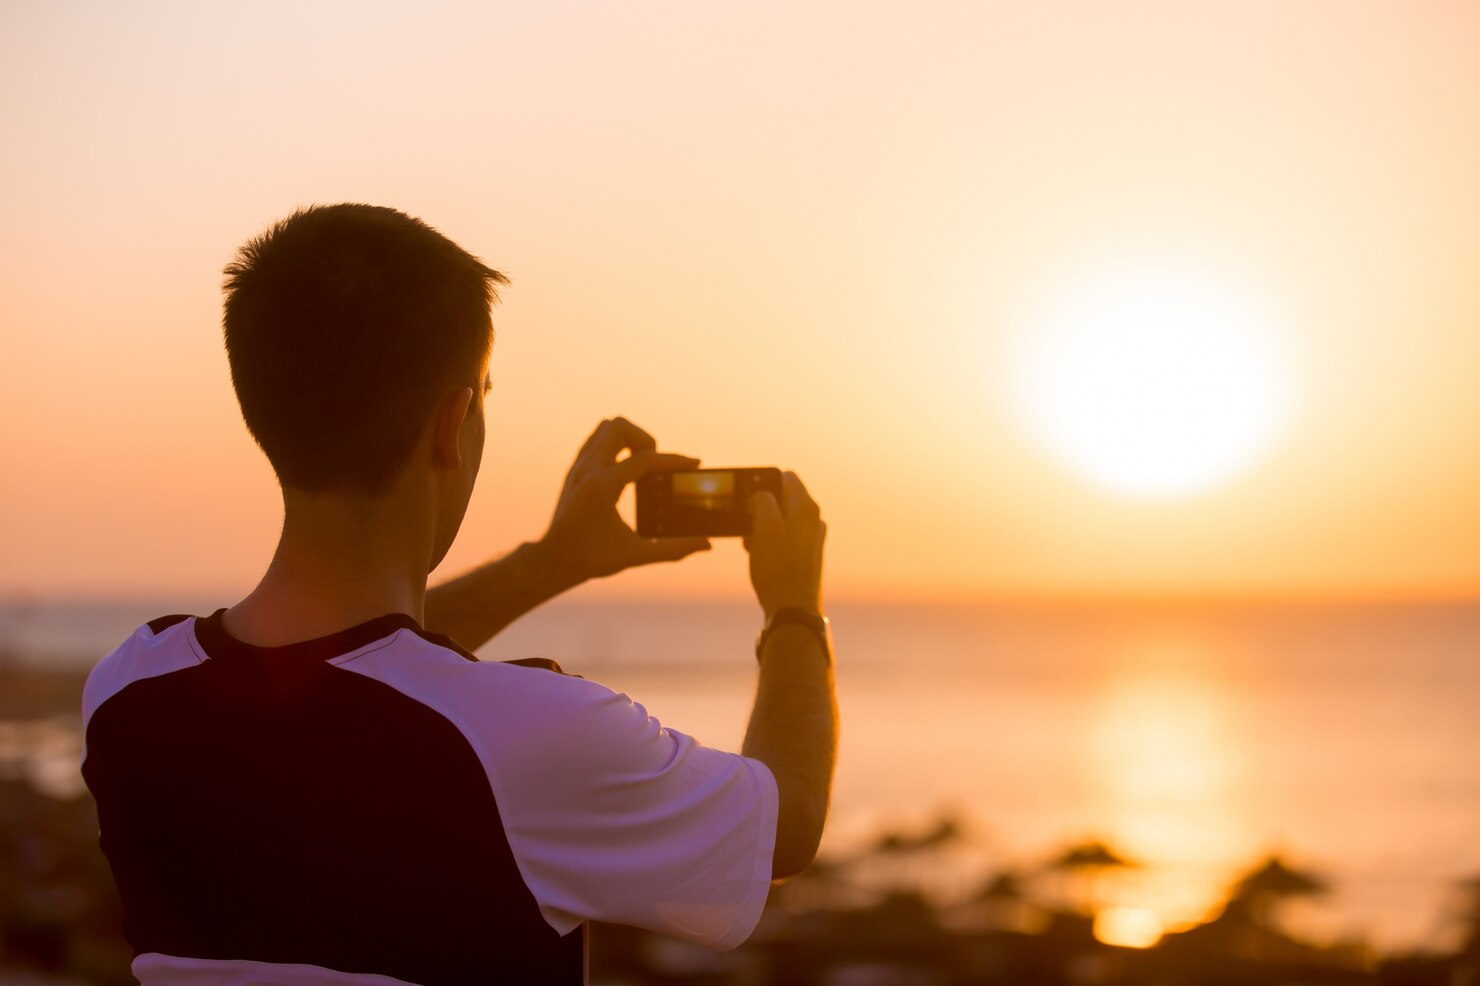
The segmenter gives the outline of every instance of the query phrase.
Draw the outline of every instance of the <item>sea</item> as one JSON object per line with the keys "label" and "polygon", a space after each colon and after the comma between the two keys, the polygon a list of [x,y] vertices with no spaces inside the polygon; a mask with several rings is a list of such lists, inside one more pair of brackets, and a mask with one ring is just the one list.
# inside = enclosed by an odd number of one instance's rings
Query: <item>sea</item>
{"label": "sea", "polygon": [[[1143,912],[1163,931],[1184,928],[1215,915],[1234,882],[1273,855],[1325,889],[1286,900],[1280,918],[1294,932],[1322,942],[1361,942],[1378,951],[1451,947],[1480,872],[1480,603],[908,603],[874,599],[831,602],[841,725],[838,769],[823,854],[867,894],[915,888],[947,911],[972,900],[995,875],[1008,871],[1045,904]],[[753,601],[583,598],[578,595],[543,606],[509,627],[478,653],[491,661],[540,655],[628,695],[662,723],[718,748],[739,749],[757,676],[752,647],[761,616]],[[31,664],[85,669],[145,620],[170,612],[208,613],[235,600],[54,600],[0,601],[0,651]],[[76,793],[76,720],[0,724],[0,769],[27,771],[37,785],[62,797]],[[1067,848],[1101,841],[1123,862],[1084,874],[1055,865]]]}

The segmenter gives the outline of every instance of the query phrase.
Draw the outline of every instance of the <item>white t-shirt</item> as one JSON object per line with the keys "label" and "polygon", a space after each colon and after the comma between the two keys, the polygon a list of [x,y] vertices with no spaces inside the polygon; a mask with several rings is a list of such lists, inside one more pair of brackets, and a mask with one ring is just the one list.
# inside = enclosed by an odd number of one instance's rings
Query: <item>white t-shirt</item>
{"label": "white t-shirt", "polygon": [[657,722],[623,693],[547,668],[479,661],[446,638],[424,632],[409,616],[391,614],[318,640],[270,649],[246,645],[225,634],[218,612],[209,618],[167,617],[145,625],[95,667],[86,685],[84,775],[99,805],[101,840],[123,897],[126,934],[138,953],[133,970],[145,985],[270,983],[345,986],[369,983],[580,982],[584,974],[584,921],[630,924],[720,949],[735,947],[753,931],[769,890],[777,813],[776,781],[759,761],[710,748]]}

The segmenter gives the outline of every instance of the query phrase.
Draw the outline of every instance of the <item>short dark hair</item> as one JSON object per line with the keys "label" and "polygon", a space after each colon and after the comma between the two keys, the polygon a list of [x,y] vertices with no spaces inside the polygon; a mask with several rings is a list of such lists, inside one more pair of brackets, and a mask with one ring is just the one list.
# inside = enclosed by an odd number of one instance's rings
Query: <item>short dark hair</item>
{"label": "short dark hair", "polygon": [[246,425],[270,461],[283,487],[315,492],[383,493],[407,461],[431,412],[449,388],[465,382],[479,392],[493,337],[489,310],[506,278],[422,221],[394,209],[360,204],[303,207],[245,244],[225,269],[224,336],[233,382]]}

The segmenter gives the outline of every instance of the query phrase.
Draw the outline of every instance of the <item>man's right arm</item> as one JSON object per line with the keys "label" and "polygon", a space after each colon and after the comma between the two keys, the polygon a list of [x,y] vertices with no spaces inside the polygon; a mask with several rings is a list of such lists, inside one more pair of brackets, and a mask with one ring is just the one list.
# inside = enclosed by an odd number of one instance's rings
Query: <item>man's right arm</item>
{"label": "man's right arm", "polygon": [[[774,879],[785,879],[804,871],[815,857],[828,808],[837,747],[837,713],[831,646],[805,625],[782,624],[767,635],[760,657],[761,668],[755,704],[741,752],[767,765],[778,787],[778,820],[772,872]],[[779,611],[790,607],[821,615],[821,568],[826,526],[816,505],[794,473],[785,473],[781,503],[765,492],[752,497],[752,532],[744,541],[750,556],[750,576],[767,622]]]}

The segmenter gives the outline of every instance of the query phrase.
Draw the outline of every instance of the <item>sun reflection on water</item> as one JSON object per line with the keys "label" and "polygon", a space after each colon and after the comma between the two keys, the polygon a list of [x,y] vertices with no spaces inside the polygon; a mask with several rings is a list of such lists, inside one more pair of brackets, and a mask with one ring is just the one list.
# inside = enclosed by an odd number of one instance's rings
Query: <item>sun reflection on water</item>
{"label": "sun reflection on water", "polygon": [[1229,727],[1229,713],[1219,673],[1216,642],[1181,634],[1139,640],[1126,651],[1095,705],[1086,735],[1087,789],[1106,840],[1140,865],[1107,871],[1096,887],[1106,933],[1127,945],[1203,921],[1221,904],[1229,877],[1259,846],[1242,818],[1244,766],[1239,739]]}

